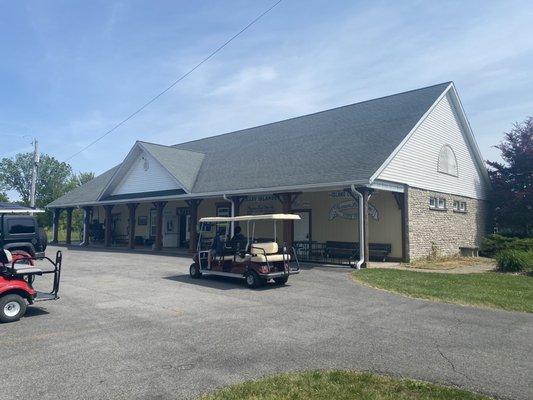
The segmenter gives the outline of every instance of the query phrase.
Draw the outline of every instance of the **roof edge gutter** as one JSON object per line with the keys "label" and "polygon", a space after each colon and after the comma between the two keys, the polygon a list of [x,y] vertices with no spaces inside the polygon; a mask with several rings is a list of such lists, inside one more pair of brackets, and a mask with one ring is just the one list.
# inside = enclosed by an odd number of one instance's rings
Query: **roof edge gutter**
{"label": "roof edge gutter", "polygon": [[279,193],[294,191],[311,191],[342,190],[352,184],[363,186],[369,185],[370,181],[367,179],[363,180],[356,180],[340,182],[334,182],[319,184],[293,185],[289,186],[247,189],[241,189],[225,191],[211,192],[188,193],[181,195],[164,196],[147,198],[134,198],[121,200],[109,201],[104,200],[100,201],[80,202],[57,205],[47,205],[46,208],[60,208],[73,207],[96,206],[107,204],[117,204],[137,202],[149,202],[159,200],[180,200],[200,198],[222,198],[224,194],[228,195],[253,195]]}

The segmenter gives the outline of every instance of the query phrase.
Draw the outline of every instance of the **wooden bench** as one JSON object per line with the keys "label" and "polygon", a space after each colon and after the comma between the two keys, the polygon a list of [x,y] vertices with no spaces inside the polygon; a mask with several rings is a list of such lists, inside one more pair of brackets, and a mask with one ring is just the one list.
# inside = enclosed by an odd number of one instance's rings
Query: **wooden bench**
{"label": "wooden bench", "polygon": [[[359,258],[359,242],[350,242],[326,241],[324,249],[324,256],[326,259],[336,259],[355,260]],[[382,261],[386,261],[392,250],[392,245],[384,243],[369,243],[369,258],[378,259]]]}
{"label": "wooden bench", "polygon": [[358,258],[359,250],[359,244],[356,242],[327,241],[326,241],[324,249],[324,256],[326,260],[331,259],[342,259],[351,261]]}
{"label": "wooden bench", "polygon": [[376,258],[381,260],[382,261],[386,261],[388,257],[391,252],[392,248],[391,244],[379,243],[370,243],[369,246],[369,257],[372,258]]}
{"label": "wooden bench", "polygon": [[477,247],[468,247],[464,246],[466,247],[459,247],[460,252],[460,256],[465,257],[478,257],[479,255],[479,248]]}
{"label": "wooden bench", "polygon": [[112,238],[112,243],[115,244],[121,244],[128,243],[129,235],[114,235],[113,233]]}

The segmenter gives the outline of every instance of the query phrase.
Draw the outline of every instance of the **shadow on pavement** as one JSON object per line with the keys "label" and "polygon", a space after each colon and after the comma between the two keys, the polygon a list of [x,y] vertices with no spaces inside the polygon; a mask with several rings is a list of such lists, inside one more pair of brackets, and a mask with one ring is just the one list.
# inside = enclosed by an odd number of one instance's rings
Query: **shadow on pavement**
{"label": "shadow on pavement", "polygon": [[289,284],[282,286],[276,284],[272,282],[268,282],[266,285],[253,289],[248,288],[243,280],[235,278],[223,277],[213,275],[208,277],[203,277],[199,279],[193,279],[187,274],[180,275],[175,275],[163,277],[163,279],[184,283],[193,285],[225,290],[247,290],[260,291],[286,287],[290,286]]}
{"label": "shadow on pavement", "polygon": [[41,308],[32,306],[29,306],[26,310],[24,317],[25,318],[32,317],[36,317],[49,314],[49,312]]}

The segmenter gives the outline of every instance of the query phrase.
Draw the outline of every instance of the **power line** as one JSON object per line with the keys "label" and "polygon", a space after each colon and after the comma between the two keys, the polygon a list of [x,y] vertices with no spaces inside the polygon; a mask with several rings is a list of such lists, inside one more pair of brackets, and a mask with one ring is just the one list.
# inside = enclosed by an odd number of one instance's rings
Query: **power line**
{"label": "power line", "polygon": [[211,53],[187,72],[178,78],[162,91],[145,103],[139,108],[96,139],[66,159],[65,162],[70,160],[98,142],[134,117],[180,82],[213,57],[219,52],[263,17],[283,1],[279,0],[273,4],[273,5],[263,12],[244,27],[238,32]]}

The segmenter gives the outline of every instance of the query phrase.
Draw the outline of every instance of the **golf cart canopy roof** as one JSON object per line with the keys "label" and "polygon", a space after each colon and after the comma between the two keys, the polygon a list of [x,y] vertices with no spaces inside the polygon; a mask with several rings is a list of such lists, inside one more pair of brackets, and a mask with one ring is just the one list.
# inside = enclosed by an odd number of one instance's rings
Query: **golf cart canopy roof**
{"label": "golf cart canopy roof", "polygon": [[34,213],[42,213],[46,211],[39,209],[35,209],[17,204],[15,203],[4,202],[0,202],[0,214],[11,214]]}
{"label": "golf cart canopy roof", "polygon": [[222,222],[245,221],[270,220],[299,220],[301,216],[293,214],[267,214],[263,215],[252,215],[232,217],[204,217],[200,219],[200,222]]}

